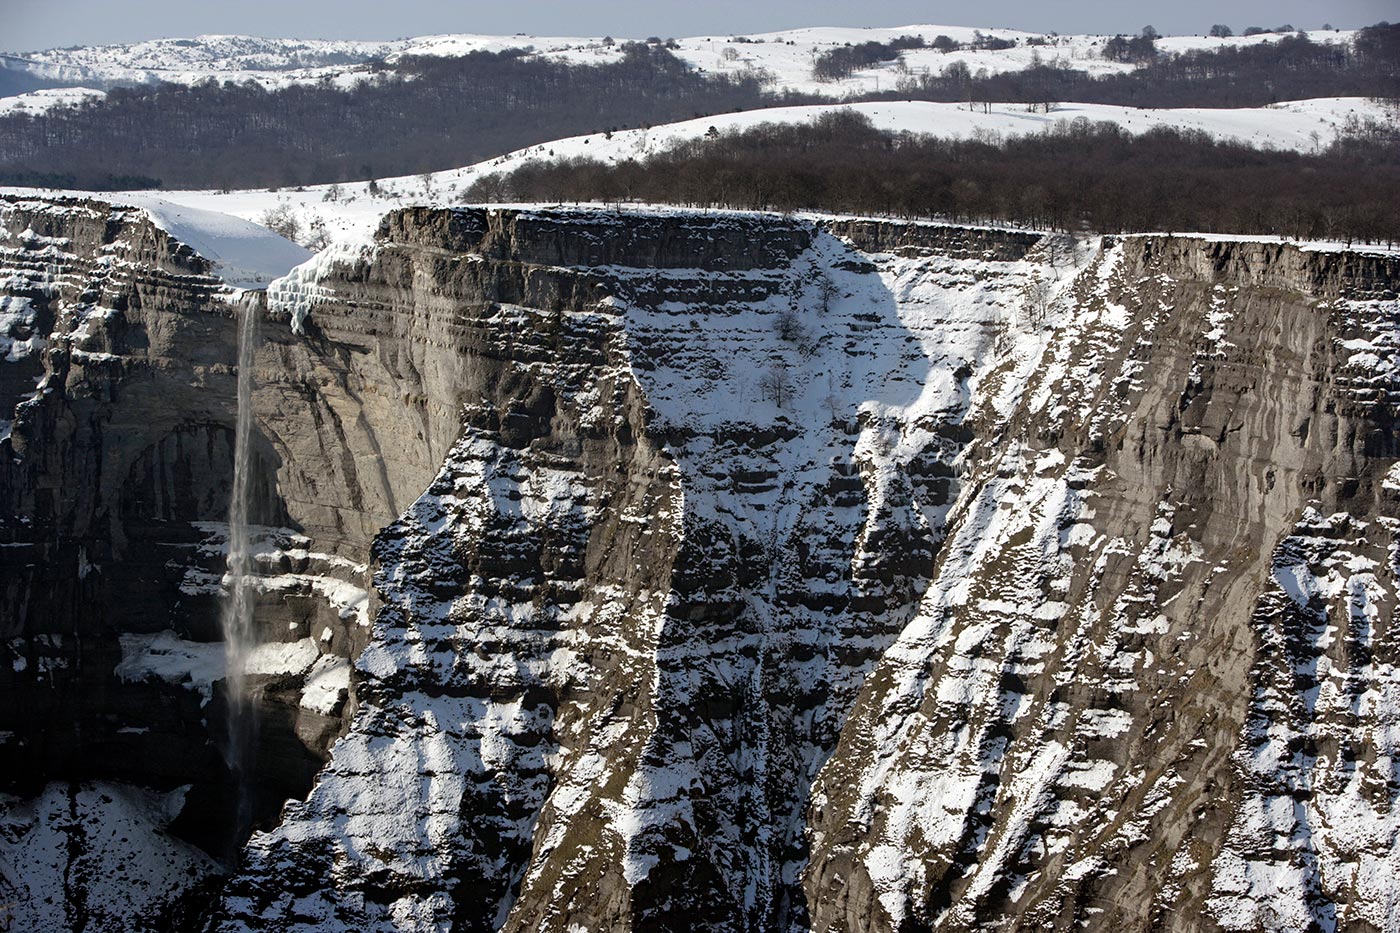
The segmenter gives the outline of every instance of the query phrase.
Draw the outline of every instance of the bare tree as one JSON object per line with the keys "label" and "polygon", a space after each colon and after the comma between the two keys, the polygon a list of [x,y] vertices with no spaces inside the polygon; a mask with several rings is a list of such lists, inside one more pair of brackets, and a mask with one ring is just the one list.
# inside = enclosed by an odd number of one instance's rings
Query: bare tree
{"label": "bare tree", "polygon": [[775,323],[775,329],[780,339],[794,343],[800,343],[805,335],[805,330],[796,311],[791,308],[785,308],[779,311]]}
{"label": "bare tree", "polygon": [[762,397],[773,401],[778,408],[783,408],[790,399],[792,391],[792,383],[790,371],[786,363],[777,360],[764,372],[759,382],[759,387]]}
{"label": "bare tree", "polygon": [[308,225],[308,231],[306,237],[299,241],[301,245],[314,252],[319,252],[327,247],[330,242],[330,237],[324,221],[321,217],[317,216],[312,218]]}
{"label": "bare tree", "polygon": [[1049,280],[1037,274],[1032,277],[1027,284],[1025,302],[1025,309],[1028,322],[1037,329],[1042,326],[1047,318],[1051,302],[1052,290]]}
{"label": "bare tree", "polygon": [[827,377],[827,393],[823,399],[822,405],[828,412],[830,424],[834,426],[841,426],[846,427],[845,408],[838,390],[836,378],[834,373],[828,372]]}
{"label": "bare tree", "polygon": [[993,332],[992,349],[995,356],[1001,357],[1010,353],[1015,345],[1013,321],[1004,316],[995,326]]}
{"label": "bare tree", "polygon": [[259,219],[259,223],[286,239],[296,241],[301,233],[301,224],[290,203],[284,202],[264,212]]}
{"label": "bare tree", "polygon": [[832,300],[838,295],[838,290],[827,270],[818,270],[815,277],[815,282],[820,306],[822,313],[829,313]]}

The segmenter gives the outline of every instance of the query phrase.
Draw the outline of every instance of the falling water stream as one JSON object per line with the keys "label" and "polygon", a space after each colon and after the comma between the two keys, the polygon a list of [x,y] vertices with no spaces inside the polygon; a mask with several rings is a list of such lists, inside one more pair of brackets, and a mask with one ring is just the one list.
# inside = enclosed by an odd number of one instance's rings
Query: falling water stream
{"label": "falling water stream", "polygon": [[253,486],[250,475],[253,422],[252,398],[254,357],[258,336],[259,307],[254,295],[242,298],[236,305],[239,317],[236,422],[233,481],[228,514],[227,584],[220,617],[227,662],[227,733],[226,760],[234,778],[236,795],[235,840],[245,839],[252,823],[251,767],[257,727],[246,690],[246,662],[254,641],[253,619],[254,594],[250,587],[251,549],[249,518]]}

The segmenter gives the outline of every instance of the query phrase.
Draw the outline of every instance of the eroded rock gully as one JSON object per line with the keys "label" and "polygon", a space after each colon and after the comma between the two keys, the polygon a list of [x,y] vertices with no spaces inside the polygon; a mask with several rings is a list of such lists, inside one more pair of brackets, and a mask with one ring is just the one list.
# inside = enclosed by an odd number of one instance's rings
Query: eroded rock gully
{"label": "eroded rock gully", "polygon": [[925,225],[668,212],[405,210],[386,217],[373,248],[325,255],[257,296],[229,297],[195,257],[131,210],[10,200],[3,205],[9,357],[0,367],[4,411],[15,411],[4,475],[5,758],[14,781],[5,839],[55,834],[55,808],[68,812],[69,878],[97,871],[121,847],[97,845],[104,792],[132,811],[169,813],[170,831],[213,851],[222,776],[213,735],[221,672],[207,669],[233,422],[233,300],[267,302],[254,392],[267,505],[261,555],[263,761],[263,824],[226,875],[179,848],[196,886],[153,882],[140,921],[69,884],[63,915],[94,930],[201,923],[217,930],[898,930],[1085,926],[1097,929],[1396,929],[1397,858],[1395,563],[1395,258],[1276,244],[1160,236],[1086,240]]}

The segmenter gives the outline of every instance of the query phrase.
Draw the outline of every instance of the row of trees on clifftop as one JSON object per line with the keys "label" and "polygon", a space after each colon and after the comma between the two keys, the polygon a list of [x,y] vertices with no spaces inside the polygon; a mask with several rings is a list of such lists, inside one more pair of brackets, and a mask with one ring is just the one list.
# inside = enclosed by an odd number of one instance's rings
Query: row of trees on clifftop
{"label": "row of trees on clifftop", "polygon": [[914,217],[939,217],[968,222],[997,221],[1046,228],[1107,232],[1199,231],[1400,242],[1400,215],[1393,210],[1394,192],[1400,190],[1400,134],[1394,125],[1358,125],[1328,148],[1314,153],[1256,149],[1240,142],[1216,140],[1201,132],[1161,128],[1136,136],[1111,123],[1065,120],[1046,133],[1002,139],[991,136],[960,140],[881,132],[859,113],[850,111],[830,113],[811,125],[769,124],[679,144],[646,160],[609,164],[588,160],[526,165],[510,173],[482,177],[465,194],[470,201],[641,201],[691,206],[790,211],[804,209]]}

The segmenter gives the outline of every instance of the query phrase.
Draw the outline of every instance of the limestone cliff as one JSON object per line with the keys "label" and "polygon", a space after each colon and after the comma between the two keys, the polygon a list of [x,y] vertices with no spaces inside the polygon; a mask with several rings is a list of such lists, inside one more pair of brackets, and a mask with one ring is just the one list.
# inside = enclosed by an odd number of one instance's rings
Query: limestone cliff
{"label": "limestone cliff", "polygon": [[1148,236],[1111,242],[1075,284],[1049,352],[1009,413],[973,410],[978,438],[967,459],[966,493],[948,519],[949,540],[918,613],[872,672],[816,791],[810,826],[815,849],[804,880],[818,929],[963,928],[982,924],[1120,929],[1394,929],[1396,773],[1393,769],[1397,640],[1393,631],[1395,498],[1385,479],[1396,455],[1390,409],[1397,261],[1305,252],[1293,247]]}
{"label": "limestone cliff", "polygon": [[[7,720],[11,760],[47,749],[21,796],[65,780],[73,813],[98,779],[217,800],[219,670],[195,672],[211,640],[233,411],[232,301],[254,301],[264,319],[254,399],[264,494],[261,562],[262,825],[229,875],[153,897],[166,918],[194,916],[216,930],[894,930],[1087,926],[1096,929],[1396,929],[1398,646],[1391,628],[1400,480],[1390,478],[1399,260],[1278,244],[1157,236],[1096,240],[926,225],[675,212],[408,210],[389,215],[372,247],[328,253],[271,286],[266,301],[222,292],[198,259],[133,214],[90,203],[4,207],[10,356],[0,375],[13,420],[5,478],[7,649],[0,688],[43,714]],[[210,849],[219,812],[174,800],[171,830]],[[82,906],[88,930],[117,922]]]}

